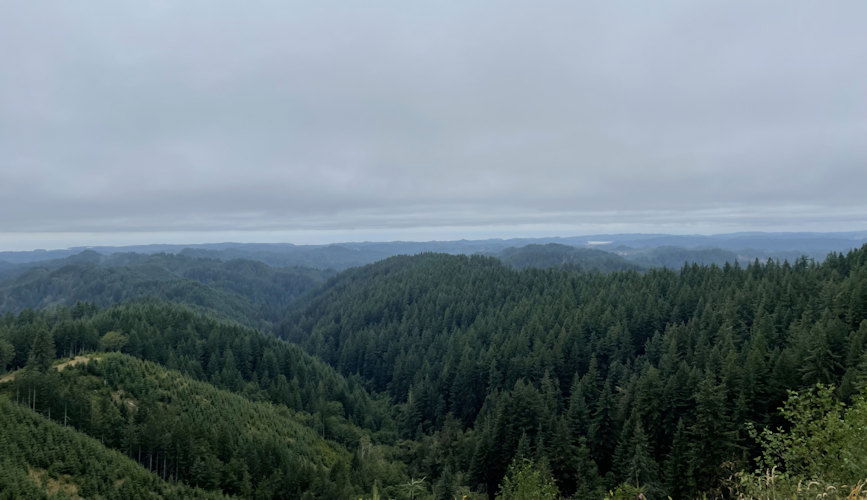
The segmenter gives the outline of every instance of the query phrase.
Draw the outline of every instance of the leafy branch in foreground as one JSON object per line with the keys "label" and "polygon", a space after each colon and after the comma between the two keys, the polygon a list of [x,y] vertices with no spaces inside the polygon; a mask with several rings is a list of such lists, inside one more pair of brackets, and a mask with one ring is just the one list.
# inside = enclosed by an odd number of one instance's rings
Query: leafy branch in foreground
{"label": "leafy branch in foreground", "polygon": [[818,384],[812,388],[799,392],[790,391],[790,397],[780,411],[790,425],[789,429],[750,431],[762,446],[762,456],[757,459],[759,469],[752,474],[740,473],[733,478],[732,491],[738,498],[867,498],[867,414],[867,392],[855,397],[848,407],[834,398],[834,386]]}

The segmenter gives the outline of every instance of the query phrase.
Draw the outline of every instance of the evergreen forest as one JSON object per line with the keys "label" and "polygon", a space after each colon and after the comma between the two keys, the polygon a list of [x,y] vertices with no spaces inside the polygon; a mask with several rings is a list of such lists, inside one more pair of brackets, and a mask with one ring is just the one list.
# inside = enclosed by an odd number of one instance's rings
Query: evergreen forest
{"label": "evergreen forest", "polygon": [[809,258],[738,261],[722,250],[701,251],[702,264],[669,247],[632,256],[549,244],[504,250],[496,255],[457,255],[430,252],[394,256],[341,271],[269,265],[261,261],[185,254],[85,253],[37,263],[7,264],[0,272],[0,498],[129,498],[516,499],[867,498],[867,246],[815,260]]}

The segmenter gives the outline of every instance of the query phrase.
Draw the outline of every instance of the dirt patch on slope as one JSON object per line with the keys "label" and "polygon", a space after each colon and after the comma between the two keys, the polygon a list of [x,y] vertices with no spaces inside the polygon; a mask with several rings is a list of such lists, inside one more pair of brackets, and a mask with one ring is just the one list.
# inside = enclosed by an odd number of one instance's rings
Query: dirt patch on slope
{"label": "dirt patch on slope", "polygon": [[71,359],[55,365],[55,368],[59,371],[61,371],[68,366],[74,366],[80,364],[87,364],[90,360],[95,358],[95,355],[80,355]]}

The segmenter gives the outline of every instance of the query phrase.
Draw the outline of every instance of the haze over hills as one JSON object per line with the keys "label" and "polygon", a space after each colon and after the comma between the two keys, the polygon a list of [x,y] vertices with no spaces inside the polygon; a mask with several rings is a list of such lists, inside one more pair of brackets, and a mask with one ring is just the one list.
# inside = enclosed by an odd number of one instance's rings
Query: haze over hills
{"label": "haze over hills", "polygon": [[[19,264],[5,263],[0,269],[0,313],[87,302],[102,306],[143,299],[169,300],[203,309],[228,319],[268,330],[281,319],[287,306],[334,275],[333,268],[356,267],[400,254],[441,253],[492,256],[515,268],[555,268],[601,272],[644,271],[658,267],[677,269],[688,264],[712,265],[743,264],[771,259],[793,262],[811,253],[784,245],[803,245],[815,254],[818,248],[848,248],[865,238],[865,233],[798,234],[750,233],[709,237],[648,235],[605,235],[555,239],[572,243],[527,243],[526,239],[437,242],[415,242],[354,243],[302,246],[287,244],[218,244],[192,246],[99,247],[83,250],[61,258],[42,259],[47,256],[65,255],[80,249],[7,253]],[[765,247],[761,250],[729,250],[698,245],[710,242],[731,247],[741,243]],[[691,247],[653,246],[674,241],[697,246]]]}
{"label": "haze over hills", "polygon": [[[579,247],[589,247],[616,252],[628,257],[637,249],[672,247],[694,250],[720,249],[735,253],[738,259],[745,261],[771,258],[793,260],[803,255],[820,260],[831,251],[844,252],[858,247],[867,241],[867,230],[836,233],[763,233],[759,232],[710,235],[620,234],[603,234],[569,237],[525,238],[413,242],[400,241],[384,242],[351,242],[322,245],[297,245],[289,243],[224,243],[181,245],[157,245],[77,247],[59,250],[8,251],[0,252],[0,273],[11,264],[31,263],[68,257],[87,250],[106,255],[118,253],[179,253],[193,257],[204,257],[224,260],[239,259],[257,260],[273,266],[297,266],[338,270],[371,263],[394,255],[434,252],[457,254],[482,254],[495,255],[508,248],[554,243]],[[718,256],[710,258],[718,261]],[[700,254],[694,254],[697,260]]]}
{"label": "haze over hills", "polygon": [[225,261],[190,257],[180,254],[145,254],[123,253],[100,254],[90,249],[65,258],[21,264],[6,270],[6,279],[0,272],[0,312],[17,312],[26,308],[38,308],[87,302],[102,306],[138,299],[160,299],[193,306],[248,325],[267,329],[271,323],[281,317],[286,305],[323,282],[332,273],[306,268],[274,268],[258,261],[234,259]]}
{"label": "haze over hills", "polygon": [[519,269],[528,268],[570,268],[591,271],[609,272],[641,269],[641,267],[630,262],[618,255],[593,248],[584,248],[570,246],[554,243],[546,244],[532,244],[521,247],[509,247],[495,255],[506,264]]}

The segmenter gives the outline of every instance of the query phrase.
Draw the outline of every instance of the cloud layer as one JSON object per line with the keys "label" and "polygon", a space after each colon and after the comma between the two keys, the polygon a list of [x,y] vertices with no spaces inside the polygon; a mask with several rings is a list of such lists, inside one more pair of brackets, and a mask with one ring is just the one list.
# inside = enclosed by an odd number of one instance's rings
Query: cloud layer
{"label": "cloud layer", "polygon": [[863,229],[867,220],[867,42],[867,3],[855,0],[829,3],[798,1],[456,2],[108,1],[39,3],[11,0],[0,6],[0,233],[68,233],[280,231],[384,231],[427,228],[587,227],[604,224],[630,231],[673,226],[775,230],[799,227]]}

